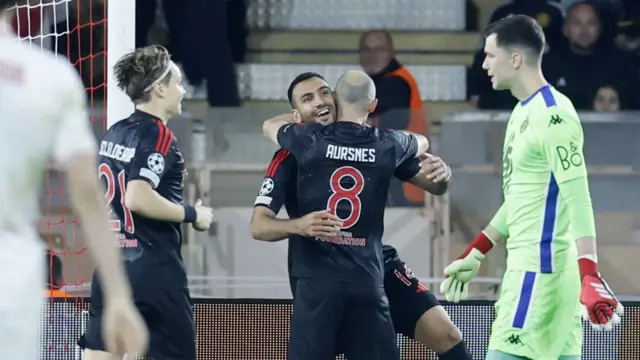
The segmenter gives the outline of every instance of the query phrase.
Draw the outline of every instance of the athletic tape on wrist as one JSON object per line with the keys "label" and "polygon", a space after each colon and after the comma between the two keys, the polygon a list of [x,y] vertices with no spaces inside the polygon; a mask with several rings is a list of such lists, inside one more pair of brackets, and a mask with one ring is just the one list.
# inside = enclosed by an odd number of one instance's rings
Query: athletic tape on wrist
{"label": "athletic tape on wrist", "polygon": [[192,223],[196,221],[197,219],[197,213],[196,208],[190,205],[185,205],[183,206],[184,210],[184,218],[183,222],[188,223]]}

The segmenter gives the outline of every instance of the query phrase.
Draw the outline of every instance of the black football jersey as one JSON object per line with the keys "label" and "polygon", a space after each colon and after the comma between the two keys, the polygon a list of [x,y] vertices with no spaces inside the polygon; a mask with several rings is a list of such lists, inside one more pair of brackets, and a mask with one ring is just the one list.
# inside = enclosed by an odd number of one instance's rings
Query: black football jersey
{"label": "black football jersey", "polygon": [[183,198],[184,178],[186,174],[183,158],[178,148],[174,134],[162,121],[147,113],[137,110],[129,118],[119,121],[108,129],[100,144],[98,164],[100,177],[106,190],[106,199],[109,204],[112,217],[112,229],[121,235],[120,242],[125,260],[134,261],[142,258],[164,262],[171,259],[176,263],[182,264],[181,247],[182,242],[181,223],[149,219],[130,211],[125,205],[125,190],[128,182],[134,180],[143,180],[148,182],[159,195],[176,204],[182,204]]}
{"label": "black football jersey", "polygon": [[384,213],[390,180],[400,165],[407,160],[415,157],[417,150],[417,142],[414,136],[391,130],[382,130],[376,127],[367,127],[348,122],[337,122],[326,127],[318,124],[286,125],[278,133],[278,143],[295,157],[297,166],[296,192],[297,196],[297,214],[302,215],[326,209],[338,216],[343,222],[342,230],[336,237],[306,238],[297,236],[289,239],[292,261],[292,276],[299,278],[321,278],[330,280],[374,284],[382,286],[384,273],[382,243],[384,224]]}
{"label": "black football jersey", "polygon": [[[262,183],[254,204],[254,206],[263,206],[278,214],[283,204],[290,219],[294,219],[304,216],[304,214],[300,214],[297,209],[297,164],[293,155],[288,150],[280,149],[275,152],[271,161],[268,166]],[[416,158],[410,158],[403,162],[395,171],[394,176],[402,181],[407,181],[415,176],[420,170],[419,164],[420,160]],[[393,262],[400,260],[396,249],[389,245],[382,245],[385,272],[390,269],[395,269]],[[292,251],[288,251],[288,267],[289,273],[291,273],[293,262],[291,255]]]}

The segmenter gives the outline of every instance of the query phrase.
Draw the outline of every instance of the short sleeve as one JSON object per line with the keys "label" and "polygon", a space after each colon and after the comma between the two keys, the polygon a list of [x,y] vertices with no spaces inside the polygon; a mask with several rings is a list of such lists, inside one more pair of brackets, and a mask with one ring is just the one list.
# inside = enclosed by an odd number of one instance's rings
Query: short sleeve
{"label": "short sleeve", "polygon": [[388,133],[394,143],[395,149],[396,163],[396,167],[403,163],[408,159],[415,158],[418,150],[418,145],[416,137],[411,134],[399,131],[389,130]]}
{"label": "short sleeve", "polygon": [[397,167],[394,173],[395,177],[402,181],[407,181],[413,178],[420,170],[419,164],[421,159],[416,158],[412,158],[406,160]]}
{"label": "short sleeve", "polygon": [[139,140],[136,149],[135,155],[130,165],[128,176],[128,180],[144,180],[150,183],[154,189],[157,188],[163,176],[171,166],[172,157],[170,156],[173,143],[175,138],[171,130],[159,121],[137,129]]}
{"label": "short sleeve", "polygon": [[544,153],[549,163],[555,179],[557,183],[560,183],[577,178],[587,176],[587,171],[583,153],[583,143],[584,141],[582,128],[578,118],[562,111],[550,111],[549,117],[543,125],[541,140]]}
{"label": "short sleeve", "polygon": [[61,76],[59,95],[60,100],[60,109],[57,117],[58,125],[56,129],[53,146],[53,157],[56,164],[62,168],[75,156],[79,154],[88,154],[95,155],[97,150],[95,138],[89,123],[89,115],[84,88],[76,72],[70,68],[66,68],[68,73]]}
{"label": "short sleeve", "polygon": [[255,201],[253,206],[261,206],[266,207],[277,214],[286,201],[286,195],[292,181],[297,181],[291,177],[295,172],[296,162],[294,156],[288,151],[280,148],[274,155],[272,160],[269,164]]}
{"label": "short sleeve", "polygon": [[307,141],[308,136],[311,126],[307,124],[289,124],[281,127],[278,131],[277,137],[278,143],[282,148],[290,152],[295,155],[300,152],[304,149],[304,145]]}

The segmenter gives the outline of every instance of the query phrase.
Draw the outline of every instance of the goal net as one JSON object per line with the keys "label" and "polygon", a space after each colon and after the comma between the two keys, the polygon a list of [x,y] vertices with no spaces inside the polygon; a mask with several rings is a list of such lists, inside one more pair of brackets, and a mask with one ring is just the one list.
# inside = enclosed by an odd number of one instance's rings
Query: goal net
{"label": "goal net", "polygon": [[[111,89],[107,87],[112,62],[134,47],[135,1],[111,1],[111,6],[107,8],[107,0],[33,0],[20,2],[11,10],[15,14],[12,24],[21,42],[67,59],[77,70],[84,84],[91,114],[89,120],[97,137],[101,136],[110,123],[127,115],[131,110],[128,100],[115,87]],[[93,270],[76,215],[71,211],[62,175],[53,169],[46,171],[40,200],[42,217],[39,222],[40,235],[47,246],[47,285],[50,289],[44,293],[49,299],[43,308],[42,331],[40,346],[40,359],[80,359],[80,349],[75,345],[85,326],[87,315],[87,306],[82,297],[88,294],[91,275]],[[116,19],[108,23],[109,18]]]}

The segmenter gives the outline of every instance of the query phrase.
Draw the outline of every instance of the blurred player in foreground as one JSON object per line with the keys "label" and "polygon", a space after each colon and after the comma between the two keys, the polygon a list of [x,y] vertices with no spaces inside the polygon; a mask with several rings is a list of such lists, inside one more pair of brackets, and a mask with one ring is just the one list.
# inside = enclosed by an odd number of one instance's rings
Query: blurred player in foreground
{"label": "blurred player in foreground", "polygon": [[503,184],[504,202],[490,223],[490,228],[475,239],[465,253],[444,270],[448,277],[442,284],[441,289],[448,299],[455,301],[466,298],[468,283],[476,274],[484,257],[497,241],[505,240],[508,252],[507,267],[503,280],[501,294],[496,306],[497,317],[493,324],[487,360],[533,359],[538,360],[579,360],[582,348],[581,312],[595,329],[609,330],[620,321],[623,308],[598,272],[594,218],[583,154],[583,132],[578,116],[570,100],[547,83],[541,72],[541,58],[545,42],[542,30],[535,20],[527,16],[519,15],[503,19],[489,26],[485,33],[485,58],[483,66],[496,90],[509,90],[520,102],[514,109],[507,125],[503,153]]}
{"label": "blurred player in foreground", "polygon": [[[388,245],[382,245],[385,269],[384,282],[385,292],[388,298],[395,331],[416,339],[439,354],[439,359],[450,360],[471,360],[457,326],[452,323],[444,309],[433,295],[413,274],[407,265],[399,257],[395,248]],[[330,235],[334,232],[333,221],[340,221],[327,211],[318,211],[302,216],[297,210],[297,161],[287,150],[281,149],[274,154],[255,202],[251,225],[253,237],[260,240],[273,242],[285,239],[295,235],[312,237]],[[327,125],[336,121],[336,104],[332,91],[322,76],[315,73],[303,73],[296,77],[289,86],[288,95],[290,104],[302,123],[316,123]],[[436,195],[443,195],[447,190],[451,174],[449,167],[436,156],[430,155],[427,159],[421,162],[418,158],[409,159],[400,165],[394,175],[404,181],[408,181]],[[298,245],[292,240],[289,244],[289,269],[292,294],[296,293],[292,265],[293,255]],[[290,220],[276,218],[277,214],[284,204]],[[297,268],[305,263],[296,263]]]}
{"label": "blurred player in foreground", "polygon": [[[193,206],[183,204],[184,179],[186,175],[184,161],[173,133],[166,125],[169,119],[181,113],[181,103],[184,92],[180,70],[171,60],[168,51],[157,45],[136,50],[122,57],[114,67],[117,84],[136,105],[136,110],[130,117],[114,124],[103,137],[99,153],[99,175],[105,183],[106,195],[114,215],[113,230],[119,234],[127,272],[133,287],[135,302],[149,327],[150,341],[147,356],[155,360],[164,359],[195,360],[195,326],[193,316],[193,304],[188,290],[187,277],[181,254],[182,239],[181,222],[191,223],[196,230],[203,231],[208,229],[212,221],[212,209],[197,203]],[[91,299],[90,319],[86,333],[79,342],[85,349],[85,360],[120,359],[108,353],[101,340],[100,325],[103,321],[101,272],[93,276]]]}
{"label": "blurred player in foreground", "polygon": [[0,300],[0,333],[1,359],[12,360],[38,359],[39,355],[39,326],[41,313],[44,267],[42,242],[34,225],[39,220],[38,201],[43,173],[52,157],[57,168],[66,174],[67,186],[75,213],[80,219],[93,260],[102,273],[105,286],[105,303],[103,331],[107,348],[117,354],[145,350],[148,335],[140,315],[133,305],[129,284],[124,273],[114,235],[109,231],[107,214],[99,183],[95,176],[95,158],[96,144],[88,123],[89,117],[84,88],[76,72],[66,59],[57,59],[51,54],[42,52],[20,42],[11,27],[10,22],[15,13],[16,1],[0,0],[0,114],[4,139],[0,144],[1,157],[0,194],[3,205],[0,217],[0,267],[3,273],[1,284],[6,291]]}
{"label": "blurred player in foreground", "polygon": [[[424,136],[394,131],[386,131],[365,126],[368,115],[376,107],[375,88],[372,80],[362,71],[349,71],[337,82],[336,93],[340,114],[336,122],[325,126],[317,123],[297,125],[293,115],[266,120],[263,126],[265,135],[295,157],[298,167],[298,185],[305,184],[297,187],[297,209],[300,215],[327,210],[331,214],[333,229],[322,236],[291,236],[290,242],[297,244],[293,256],[293,274],[296,278],[289,358],[297,360],[329,359],[334,357],[339,346],[349,360],[387,360],[399,359],[396,338],[383,285],[384,275],[382,244],[385,206],[391,178],[400,164],[425,152],[429,143]],[[337,338],[346,340],[337,345]]]}

